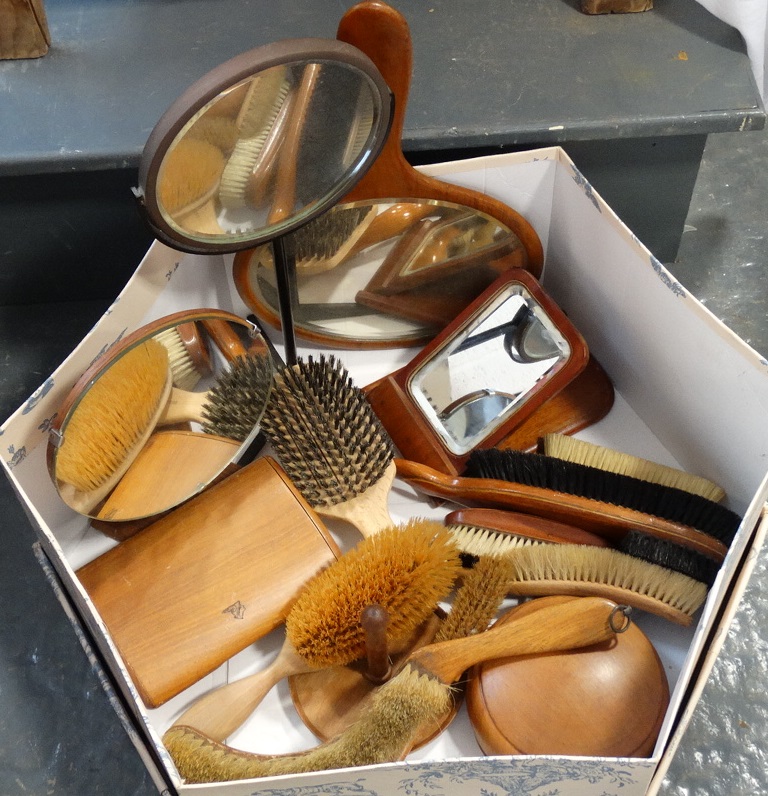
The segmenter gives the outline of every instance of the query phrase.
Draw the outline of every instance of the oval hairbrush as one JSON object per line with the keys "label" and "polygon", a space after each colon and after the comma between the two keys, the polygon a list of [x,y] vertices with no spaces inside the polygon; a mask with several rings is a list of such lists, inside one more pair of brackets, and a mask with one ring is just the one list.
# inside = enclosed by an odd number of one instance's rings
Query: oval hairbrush
{"label": "oval hairbrush", "polygon": [[393,524],[387,506],[389,491],[395,475],[394,450],[391,440],[362,391],[354,385],[348,372],[335,357],[314,359],[310,357],[277,373],[261,425],[284,467],[300,491],[318,514],[343,520],[354,525],[364,537]]}
{"label": "oval hairbrush", "polygon": [[383,606],[389,617],[387,636],[389,646],[397,649],[434,610],[439,600],[448,594],[460,569],[458,554],[445,527],[430,520],[413,520],[401,527],[392,527],[364,540],[304,585],[286,620],[286,640],[277,658],[262,671],[209,692],[192,704],[174,723],[194,727],[211,738],[222,741],[243,723],[277,682],[290,675],[328,666],[350,663],[366,655],[366,637],[360,621],[362,610],[373,604]]}

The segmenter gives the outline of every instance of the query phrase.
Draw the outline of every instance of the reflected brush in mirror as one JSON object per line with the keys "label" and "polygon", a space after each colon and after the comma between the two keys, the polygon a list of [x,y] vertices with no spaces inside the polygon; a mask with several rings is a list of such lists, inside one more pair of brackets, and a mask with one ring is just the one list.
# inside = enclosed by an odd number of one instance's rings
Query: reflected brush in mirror
{"label": "reflected brush in mirror", "polygon": [[[376,348],[424,343],[447,324],[503,272],[524,263],[522,247],[517,237],[496,220],[478,211],[448,202],[423,200],[382,200],[340,204],[285,238],[296,252],[296,302],[293,310],[297,332],[304,338],[321,344]],[[246,304],[271,326],[280,327],[277,284],[271,247],[266,245],[236,255],[233,272],[238,291]]]}
{"label": "reflected brush in mirror", "polygon": [[[210,455],[194,457],[185,463],[184,481],[192,486],[186,495],[179,492],[172,467],[150,483],[154,498],[142,505],[141,495],[126,487],[120,494],[130,494],[130,505],[153,514],[169,509],[198,491],[240,454],[256,431],[271,386],[272,368],[268,350],[260,336],[240,317],[218,310],[194,310],[174,314],[150,323],[127,336],[92,364],[70,391],[52,425],[47,453],[49,472],[63,501],[80,513],[107,518],[100,512],[103,501],[130,471],[130,484],[146,484],[151,470],[141,466],[143,449],[158,426],[172,420],[181,396],[195,410],[182,415],[204,423],[202,430],[230,440],[216,444],[210,439],[195,444],[196,436],[163,435],[161,448],[152,449],[166,451],[160,460],[169,462],[168,446],[180,445],[179,453],[192,443],[208,449]],[[172,352],[177,350],[182,334],[190,336],[194,349],[207,351],[202,363],[207,373],[199,373],[199,391],[181,390],[172,384],[181,372],[186,379],[193,360],[182,344],[181,366],[171,367]],[[223,324],[228,327],[228,340],[237,339],[248,356],[232,358],[232,350],[222,351],[200,333],[207,323],[211,329]],[[121,520],[138,519],[113,501],[107,514]],[[168,501],[164,504],[156,492],[167,483]]]}

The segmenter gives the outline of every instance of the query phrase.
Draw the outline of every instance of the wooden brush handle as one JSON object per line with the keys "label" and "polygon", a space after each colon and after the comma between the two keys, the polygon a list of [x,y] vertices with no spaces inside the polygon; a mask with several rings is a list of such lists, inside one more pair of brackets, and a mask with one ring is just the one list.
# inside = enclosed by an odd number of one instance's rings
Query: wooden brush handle
{"label": "wooden brush handle", "polygon": [[578,544],[605,547],[609,546],[607,540],[600,535],[588,532],[574,526],[519,512],[479,508],[468,508],[449,513],[444,520],[446,525],[456,524],[474,526],[498,533],[515,535],[552,543]]}
{"label": "wooden brush handle", "polygon": [[382,477],[360,494],[336,505],[315,507],[315,511],[323,517],[330,517],[343,520],[355,526],[362,536],[366,538],[394,524],[388,509],[388,497],[396,472],[396,464],[392,461],[386,469]]}
{"label": "wooden brush handle", "polygon": [[173,723],[193,727],[213,740],[222,741],[235,732],[249,717],[262,701],[268,692],[282,679],[291,675],[309,672],[313,669],[297,654],[291,644],[286,641],[277,657],[267,667],[256,673],[211,690],[198,699]]}
{"label": "wooden brush handle", "polygon": [[612,620],[618,610],[615,602],[597,597],[584,597],[565,603],[543,607],[533,615],[524,617],[475,635],[429,645],[418,650],[410,656],[409,663],[418,665],[447,683],[455,682],[467,668],[483,661],[496,658],[552,652],[590,646],[613,638]]}
{"label": "wooden brush handle", "polygon": [[202,323],[207,333],[220,350],[223,356],[230,362],[239,357],[246,356],[247,351],[240,338],[233,329],[231,325],[228,321],[217,319],[205,319]]}
{"label": "wooden brush handle", "polygon": [[202,418],[202,413],[207,401],[207,392],[193,392],[179,389],[174,387],[164,410],[157,424],[158,427],[168,426],[188,422],[200,422]]}
{"label": "wooden brush handle", "polygon": [[687,526],[634,510],[552,490],[493,479],[449,476],[425,465],[402,459],[396,459],[397,475],[416,489],[430,495],[451,500],[463,505],[511,509],[574,525],[599,535],[612,542],[620,540],[629,531],[634,530],[673,542],[706,555],[721,563],[728,549],[715,538]]}
{"label": "wooden brush handle", "polygon": [[400,235],[418,222],[436,211],[435,205],[425,202],[405,202],[394,204],[378,214],[349,251],[347,258],[367,248]]}

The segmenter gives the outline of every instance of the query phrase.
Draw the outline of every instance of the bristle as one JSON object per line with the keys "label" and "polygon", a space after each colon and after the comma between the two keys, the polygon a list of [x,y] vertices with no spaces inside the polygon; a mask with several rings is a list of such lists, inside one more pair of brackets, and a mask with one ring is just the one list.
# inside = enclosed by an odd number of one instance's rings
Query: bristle
{"label": "bristle", "polygon": [[387,635],[392,646],[406,637],[431,614],[438,602],[448,594],[460,570],[458,553],[448,531],[438,522],[416,519],[401,527],[390,527],[361,542],[306,584],[286,620],[287,638],[298,653],[314,667],[347,664],[365,655],[365,635],[360,624],[360,615],[365,606],[380,604],[390,614]]}
{"label": "bristle", "polygon": [[489,556],[479,558],[473,568],[462,575],[462,582],[453,600],[450,612],[439,628],[434,640],[438,642],[467,637],[486,630],[497,613],[500,606],[507,593],[510,580],[514,571],[514,564],[509,556]]}
{"label": "bristle", "polygon": [[71,418],[63,429],[63,441],[56,454],[56,477],[83,492],[93,491],[106,481],[124,462],[132,448],[145,432],[155,414],[169,378],[169,365],[167,352],[163,345],[154,340],[147,340],[119,357],[98,379],[84,395],[71,414]]}
{"label": "bristle", "polygon": [[223,207],[233,209],[245,206],[247,189],[253,173],[279,114],[288,97],[291,86],[290,82],[286,77],[285,69],[274,67],[253,80],[251,88],[239,115],[239,136],[223,169],[219,193],[219,199]]}
{"label": "bristle", "polygon": [[256,356],[245,356],[236,358],[231,364],[229,370],[222,374],[208,393],[205,407],[203,411],[203,430],[208,433],[243,441],[252,433],[268,400],[272,383],[272,367],[268,357]]}
{"label": "bristle", "polygon": [[406,666],[399,674],[377,689],[356,722],[337,738],[308,751],[290,755],[268,756],[244,752],[213,741],[190,727],[174,726],[162,738],[181,776],[188,783],[216,782],[371,765],[396,761],[406,753],[418,728],[426,723],[437,723],[451,709],[452,690],[435,678],[419,673],[414,667]]}
{"label": "bristle", "polygon": [[336,207],[314,219],[294,232],[290,236],[299,269],[305,261],[326,260],[334,256],[343,245],[348,242],[352,235],[357,232],[365,219],[374,212],[370,204],[347,207]]}
{"label": "bristle", "polygon": [[219,116],[211,116],[206,113],[198,118],[189,129],[188,134],[191,138],[204,141],[217,147],[225,154],[230,153],[238,139],[238,131],[233,119]]}
{"label": "bristle", "polygon": [[488,529],[470,525],[450,525],[449,529],[457,546],[462,553],[477,557],[503,556],[517,548],[545,543],[528,537],[507,533],[494,532]]}
{"label": "bristle", "polygon": [[636,478],[653,483],[677,488],[700,496],[714,502],[721,502],[725,497],[725,492],[720,486],[703,477],[694,475],[685,471],[650,461],[563,434],[552,433],[543,436],[543,454],[561,459]]}
{"label": "bristle", "polygon": [[658,539],[647,534],[635,531],[629,531],[616,546],[618,550],[631,556],[681,573],[711,587],[720,569],[720,564],[709,557],[698,552],[666,540]]}
{"label": "bristle", "polygon": [[695,528],[729,546],[739,526],[740,517],[725,507],[712,501],[679,489],[651,483],[635,478],[539,454],[512,450],[485,449],[474,451],[469,458],[465,472],[465,476],[504,480],[579,496],[610,504],[622,506]]}
{"label": "bristle", "polygon": [[158,181],[160,202],[165,211],[173,215],[194,207],[208,195],[218,184],[224,165],[223,153],[215,146],[205,141],[191,138],[182,138],[166,157]]}
{"label": "bristle", "polygon": [[332,357],[315,360],[311,357],[278,373],[262,423],[262,427],[287,473],[310,504],[316,508],[336,505],[361,494],[381,478],[394,457],[393,443],[361,390],[355,386],[342,364]]}
{"label": "bristle", "polygon": [[[612,549],[572,545],[542,545],[534,548],[522,548],[513,554],[514,571],[509,590],[513,594],[534,592],[519,588],[524,585],[538,585],[537,594],[551,593],[551,584],[570,584],[577,587],[589,584],[614,588],[630,596],[629,605],[632,593],[671,609],[689,618],[703,603],[707,593],[706,585],[685,575],[633,557]],[[555,593],[567,593],[562,587]]]}
{"label": "bristle", "polygon": [[189,391],[193,390],[200,380],[202,375],[190,355],[182,339],[177,327],[171,327],[153,336],[160,343],[166,348],[173,379],[174,387]]}

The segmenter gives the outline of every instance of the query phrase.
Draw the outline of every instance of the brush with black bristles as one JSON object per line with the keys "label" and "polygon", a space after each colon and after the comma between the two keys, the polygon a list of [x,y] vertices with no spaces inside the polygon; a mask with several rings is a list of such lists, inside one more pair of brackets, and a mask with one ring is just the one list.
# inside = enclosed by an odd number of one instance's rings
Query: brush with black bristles
{"label": "brush with black bristles", "polygon": [[695,529],[715,539],[727,547],[732,541],[739,527],[741,519],[736,513],[715,502],[684,490],[540,454],[511,450],[486,449],[475,451],[470,455],[465,472],[466,476],[503,480],[577,496],[607,504],[620,506],[638,511]]}
{"label": "brush with black bristles", "polygon": [[630,476],[646,481],[673,487],[701,496],[715,502],[722,502],[726,496],[722,487],[708,479],[677,468],[668,466],[560,433],[549,433],[542,438],[540,445],[542,453],[564,460],[594,467],[599,469]]}
{"label": "brush with black bristles", "polygon": [[393,444],[361,389],[355,386],[342,363],[333,357],[321,357],[317,359],[310,357],[276,374],[274,384],[261,426],[287,473],[304,497],[319,515],[345,520],[355,526],[364,537],[393,524],[387,505],[390,488],[395,475]]}
{"label": "brush with black bristles", "polygon": [[544,606],[532,616],[520,618],[483,632],[422,647],[411,654],[397,675],[373,692],[358,720],[338,737],[308,751],[295,754],[267,756],[238,750],[213,740],[187,726],[173,726],[164,736],[164,742],[184,780],[189,783],[215,782],[370,765],[400,760],[407,754],[420,727],[429,722],[434,723],[450,710],[454,684],[468,668],[487,659],[552,652],[589,646],[614,638],[613,619],[618,606],[611,601],[595,597],[583,597],[564,604]]}
{"label": "brush with black bristles", "polygon": [[714,537],[683,524],[665,519],[633,508],[601,502],[584,496],[541,486],[492,477],[451,476],[420,463],[396,458],[397,476],[420,492],[467,506],[514,510],[569,524],[602,536],[610,543],[617,543],[630,531],[638,531],[679,544],[722,562],[727,552],[726,545]]}

